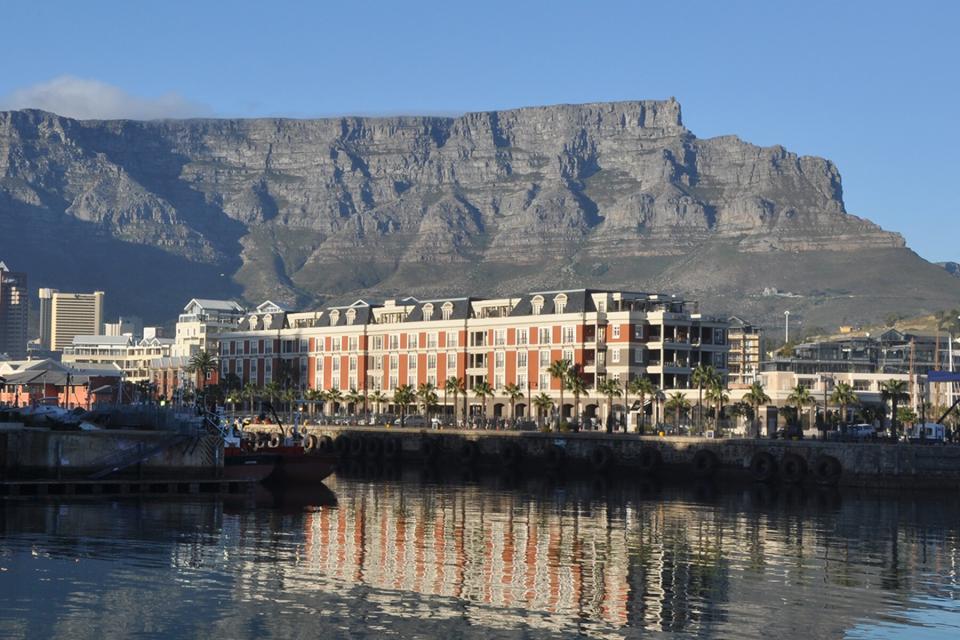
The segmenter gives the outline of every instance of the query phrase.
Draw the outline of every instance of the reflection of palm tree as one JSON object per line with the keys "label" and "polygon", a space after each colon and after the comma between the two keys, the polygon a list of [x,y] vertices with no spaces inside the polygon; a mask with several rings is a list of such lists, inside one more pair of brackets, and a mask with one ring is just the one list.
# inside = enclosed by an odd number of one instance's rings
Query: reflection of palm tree
{"label": "reflection of palm tree", "polygon": [[534,397],[532,401],[538,412],[538,422],[540,427],[543,428],[542,417],[545,412],[548,416],[550,411],[553,407],[553,401],[551,397],[542,391],[540,394]]}

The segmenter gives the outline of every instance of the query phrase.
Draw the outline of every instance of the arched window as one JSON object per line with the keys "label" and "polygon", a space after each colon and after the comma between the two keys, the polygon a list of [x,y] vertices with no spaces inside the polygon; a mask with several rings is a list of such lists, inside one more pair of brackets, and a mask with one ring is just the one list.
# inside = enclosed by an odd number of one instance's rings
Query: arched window
{"label": "arched window", "polygon": [[431,320],[434,311],[434,307],[432,303],[428,303],[423,306],[423,320]]}
{"label": "arched window", "polygon": [[253,330],[257,328],[258,321],[258,317],[255,315],[251,315],[249,319],[249,327],[252,331]]}
{"label": "arched window", "polygon": [[567,296],[564,294],[559,294],[554,298],[555,310],[556,314],[563,314],[567,303]]}
{"label": "arched window", "polygon": [[540,315],[542,312],[544,300],[542,296],[538,295],[533,298],[531,302],[532,308],[532,313],[535,315]]}
{"label": "arched window", "polygon": [[451,319],[454,306],[451,302],[447,302],[442,305],[442,317],[445,321]]}
{"label": "arched window", "polygon": [[350,309],[345,313],[346,321],[346,325],[351,325],[354,323],[356,315],[356,309]]}
{"label": "arched window", "polygon": [[340,314],[338,310],[332,310],[329,315],[330,315],[330,322],[331,326],[338,324]]}

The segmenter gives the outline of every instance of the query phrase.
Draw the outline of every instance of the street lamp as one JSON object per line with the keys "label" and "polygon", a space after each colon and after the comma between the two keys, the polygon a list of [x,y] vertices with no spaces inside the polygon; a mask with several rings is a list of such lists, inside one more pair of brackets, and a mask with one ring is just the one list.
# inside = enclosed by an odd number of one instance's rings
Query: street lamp
{"label": "street lamp", "polygon": [[785,343],[789,343],[789,321],[790,311],[788,310],[784,312],[785,320]]}

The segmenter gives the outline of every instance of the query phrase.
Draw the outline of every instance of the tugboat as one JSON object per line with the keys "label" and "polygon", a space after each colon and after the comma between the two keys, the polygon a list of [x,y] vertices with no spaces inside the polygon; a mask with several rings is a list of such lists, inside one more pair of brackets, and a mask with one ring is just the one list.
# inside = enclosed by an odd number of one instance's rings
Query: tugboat
{"label": "tugboat", "polygon": [[332,474],[336,467],[336,455],[317,451],[315,436],[304,437],[295,427],[288,435],[275,411],[270,407],[279,431],[271,435],[260,433],[245,434],[236,425],[226,426],[221,418],[217,416],[218,429],[224,442],[224,476],[228,478],[252,479],[273,484],[318,484]]}

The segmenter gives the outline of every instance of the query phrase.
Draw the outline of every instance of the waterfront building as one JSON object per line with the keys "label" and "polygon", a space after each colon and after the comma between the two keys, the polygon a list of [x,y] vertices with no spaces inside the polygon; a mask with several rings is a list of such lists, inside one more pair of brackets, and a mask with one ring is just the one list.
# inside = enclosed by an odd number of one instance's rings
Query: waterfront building
{"label": "waterfront building", "polygon": [[49,359],[0,361],[0,405],[20,406],[55,405],[67,408],[89,408],[100,403],[113,404],[116,400],[123,372],[116,365],[108,363],[66,364]]}
{"label": "waterfront building", "polygon": [[217,348],[217,335],[224,331],[235,330],[245,313],[245,309],[233,300],[195,299],[190,300],[185,306],[176,323],[173,354],[175,356],[190,358],[201,351],[215,352]]}
{"label": "waterfront building", "polygon": [[133,383],[152,380],[151,363],[156,359],[169,357],[175,340],[154,337],[137,339],[130,335],[119,336],[75,336],[71,345],[63,350],[62,360],[63,364],[114,364],[122,371],[125,381]]}
{"label": "waterfront building", "polygon": [[757,379],[764,350],[764,339],[762,329],[735,316],[728,319],[728,340],[730,348],[728,359],[729,383],[732,389],[740,386],[749,385]]}
{"label": "waterfront building", "polygon": [[107,336],[118,336],[129,335],[135,338],[143,337],[144,331],[143,320],[136,316],[120,316],[116,323],[105,323],[103,334]]}
{"label": "waterfront building", "polygon": [[[565,392],[561,416],[599,417],[606,400],[598,390],[604,379],[614,378],[622,384],[640,376],[648,377],[661,389],[691,389],[691,373],[698,364],[712,365],[724,376],[727,371],[727,320],[702,314],[692,305],[671,295],[586,289],[527,293],[516,297],[491,299],[455,297],[420,300],[410,297],[373,304],[366,301],[316,311],[293,313],[267,302],[243,318],[236,330],[220,334],[221,376],[234,375],[242,382],[261,386],[274,381],[290,388],[356,390],[364,395],[379,390],[389,397],[400,384],[437,386],[441,412],[453,413],[453,397],[443,395],[444,380],[457,376],[464,381],[471,413],[509,419],[509,401],[503,388],[515,383],[523,395],[515,401],[516,417],[529,417],[531,397],[545,392],[557,402],[561,396],[560,382],[548,373],[550,364],[564,358],[575,366],[587,389],[576,409],[572,393]],[[495,395],[481,404],[473,392],[482,381],[490,385]],[[625,410],[621,399],[613,411],[619,415]]]}
{"label": "waterfront building", "polygon": [[21,359],[26,357],[28,337],[28,323],[29,319],[27,277],[25,273],[11,271],[4,262],[0,261],[0,353],[11,359]]}
{"label": "waterfront building", "polygon": [[50,349],[62,352],[65,348],[71,345],[75,336],[103,335],[103,307],[104,291],[97,291],[90,293],[71,293],[48,289],[41,289],[41,320],[48,318],[49,325],[41,328],[41,348],[44,348],[44,337],[49,336]]}

